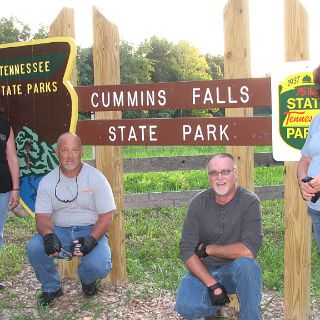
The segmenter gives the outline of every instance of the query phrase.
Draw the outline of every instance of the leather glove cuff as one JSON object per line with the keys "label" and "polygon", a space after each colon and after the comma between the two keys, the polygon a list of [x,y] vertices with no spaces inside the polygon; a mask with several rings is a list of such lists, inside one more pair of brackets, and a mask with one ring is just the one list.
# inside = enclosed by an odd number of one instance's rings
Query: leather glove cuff
{"label": "leather glove cuff", "polygon": [[59,239],[56,235],[55,233],[49,233],[43,236],[44,241],[44,245],[45,251],[47,255],[50,255],[57,252],[60,252],[61,248],[61,243]]}
{"label": "leather glove cuff", "polygon": [[207,257],[209,255],[206,252],[206,250],[207,244],[203,242],[199,242],[195,249],[195,252],[200,259]]}
{"label": "leather glove cuff", "polygon": [[84,237],[80,237],[78,240],[81,245],[80,250],[83,254],[84,255],[88,254],[98,243],[98,241],[92,236],[91,235]]}
{"label": "leather glove cuff", "polygon": [[[217,282],[217,283],[209,287],[207,287],[210,299],[213,305],[218,305],[222,306],[226,304],[230,303],[230,302],[227,291],[226,290],[221,284]],[[220,290],[221,288],[221,293],[219,294],[215,294],[214,291],[219,288]]]}

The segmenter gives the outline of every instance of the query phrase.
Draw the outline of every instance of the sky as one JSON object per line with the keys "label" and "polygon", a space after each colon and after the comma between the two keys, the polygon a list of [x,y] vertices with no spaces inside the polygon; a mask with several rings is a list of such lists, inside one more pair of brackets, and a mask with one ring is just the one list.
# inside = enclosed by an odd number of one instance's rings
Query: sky
{"label": "sky", "polygon": [[[15,16],[23,22],[28,24],[35,33],[41,24],[47,26],[51,24],[63,7],[74,8],[75,20],[76,43],[82,47],[89,47],[92,43],[92,32],[91,21],[93,5],[100,10],[107,19],[118,27],[120,39],[136,45],[154,35],[176,43],[183,40],[198,48],[202,54],[223,55],[224,51],[223,18],[223,8],[229,0],[163,0],[159,1],[149,0],[34,0],[27,1],[23,0],[10,0],[2,4],[0,17],[6,17]],[[267,73],[271,73],[284,59],[283,36],[283,0],[249,0],[251,64],[252,76],[263,76]],[[320,22],[319,16],[320,0],[300,0],[309,14],[310,56],[310,60],[320,60],[318,56],[320,43],[311,39],[319,39]]]}

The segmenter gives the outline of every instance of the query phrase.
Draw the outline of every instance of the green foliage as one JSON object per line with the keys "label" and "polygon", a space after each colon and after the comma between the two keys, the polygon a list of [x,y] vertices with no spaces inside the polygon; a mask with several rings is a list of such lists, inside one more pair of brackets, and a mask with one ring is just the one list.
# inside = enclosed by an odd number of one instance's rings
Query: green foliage
{"label": "green foliage", "polygon": [[[209,155],[221,152],[225,152],[225,146],[123,146],[123,158],[142,158],[168,156],[178,156],[205,155]],[[254,152],[271,152],[272,150],[271,146],[257,146],[254,148]]]}
{"label": "green foliage", "polygon": [[210,74],[212,79],[216,80],[223,79],[224,75],[224,57],[220,55],[216,56],[213,56],[209,54],[206,54],[205,57],[206,60],[210,70]]}
{"label": "green foliage", "polygon": [[[152,82],[171,82],[180,81],[203,80],[210,80],[211,78],[208,65],[206,60],[199,50],[191,45],[186,41],[181,41],[176,44],[154,36],[150,38],[149,42],[146,40],[140,45],[139,50],[144,53],[146,57],[152,62],[154,69],[151,76]],[[149,117],[154,118],[191,117],[202,117],[208,115],[208,111],[199,109],[190,110],[180,109],[177,105],[175,110],[149,110],[148,113]]]}
{"label": "green foliage", "polygon": [[[175,172],[158,172],[136,173],[124,174],[125,193],[136,193],[157,192],[161,192],[185,190],[194,190],[205,189],[209,187],[206,171],[204,166],[203,170],[173,171]],[[267,169],[262,167],[260,168],[255,168],[255,185],[259,186],[270,185],[278,185],[283,183],[283,167],[271,167]]]}
{"label": "green foliage", "polygon": [[176,78],[176,81],[183,81],[206,80],[211,80],[211,77],[209,73],[209,67],[206,60],[203,56],[198,49],[191,45],[186,41],[181,41],[174,45],[171,52],[172,58],[173,63],[172,68]]}
{"label": "green foliage", "polygon": [[145,158],[157,156],[157,157],[164,156],[178,156],[185,155],[183,156],[198,155],[208,155],[216,153],[225,151],[225,146],[165,146],[124,146],[123,149],[123,158]]}
{"label": "green foliage", "polygon": [[256,183],[256,185],[263,186],[267,186],[283,184],[284,182],[284,170],[283,166],[272,166],[267,169],[263,167],[256,167],[254,170],[254,180]]}
{"label": "green foliage", "polygon": [[127,265],[130,282],[143,283],[145,282],[154,283],[164,289],[175,291],[185,269],[179,258],[178,248],[183,220],[185,213],[185,207],[179,207],[177,208],[143,210],[134,210],[126,212],[126,228],[127,250]]}
{"label": "green foliage", "polygon": [[284,210],[283,206],[284,202],[283,200],[270,200],[262,202],[262,215],[263,223],[262,221],[264,236],[263,242],[257,259],[261,268],[263,271],[263,283],[267,288],[279,291],[283,290],[284,261],[284,219],[283,221]]}
{"label": "green foliage", "polygon": [[160,39],[155,36],[150,38],[149,42],[146,41],[141,44],[140,49],[151,62],[154,68],[154,72],[152,74],[151,79],[153,83],[162,82],[171,82],[177,80],[173,72],[172,67],[173,62],[171,53],[173,49],[173,43],[168,41],[165,39]]}
{"label": "green foliage", "polygon": [[120,60],[121,82],[122,84],[126,84],[147,83],[151,82],[151,74],[154,70],[152,63],[149,59],[147,59],[143,53],[139,50],[135,50],[133,46],[129,43],[125,41],[121,41],[120,48]]}
{"label": "green foliage", "polygon": [[33,34],[32,38],[35,39],[44,39],[49,37],[49,34],[48,27],[44,26],[45,25],[40,25],[39,29],[38,30],[35,34]]}
{"label": "green foliage", "polygon": [[15,17],[11,16],[10,18],[4,18],[4,17],[0,19],[0,43],[7,43],[23,41],[29,40],[31,35],[31,30],[29,26],[20,21]]}
{"label": "green foliage", "polygon": [[[144,53],[140,50],[135,50],[133,46],[129,43],[125,41],[121,41],[120,48],[120,69],[121,83],[126,84],[149,83],[151,80],[151,73],[154,71],[153,66],[151,61],[145,57]],[[135,110],[131,111],[124,111],[121,116],[125,119],[145,118],[147,114],[147,111],[141,110]]]}
{"label": "green foliage", "polygon": [[5,276],[18,274],[22,269],[25,262],[26,264],[25,249],[25,244],[29,239],[31,234],[34,233],[35,229],[34,219],[30,217],[23,217],[19,218],[15,217],[9,217],[5,226],[5,236],[7,243],[0,252],[0,279],[3,279]]}
{"label": "green foliage", "polygon": [[93,77],[93,58],[92,47],[84,48],[82,48],[78,46],[77,51],[77,77],[78,85],[80,86],[93,85],[94,82]]}
{"label": "green foliage", "polygon": [[157,192],[175,191],[184,190],[195,190],[204,189],[208,188],[208,180],[207,175],[205,170],[201,170],[197,171],[195,170],[193,171],[162,172],[146,173],[138,173],[126,174],[124,175],[125,193],[134,193]]}

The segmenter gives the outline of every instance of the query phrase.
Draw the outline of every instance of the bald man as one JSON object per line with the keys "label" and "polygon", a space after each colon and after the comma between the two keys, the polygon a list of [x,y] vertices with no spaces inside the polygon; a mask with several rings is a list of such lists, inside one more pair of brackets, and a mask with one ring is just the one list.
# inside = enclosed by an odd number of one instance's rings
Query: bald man
{"label": "bald man", "polygon": [[55,266],[55,259],[71,259],[75,256],[81,257],[78,269],[78,275],[82,285],[82,293],[89,298],[97,293],[97,280],[106,276],[111,269],[111,254],[108,239],[108,232],[113,216],[113,212],[116,208],[110,184],[102,173],[93,167],[81,161],[82,152],[81,139],[75,134],[67,132],[60,135],[57,141],[56,154],[61,165],[49,173],[41,180],[38,188],[35,209],[36,224],[38,233],[32,237],[27,246],[27,253],[29,261],[35,272],[37,278],[41,285],[42,292],[38,299],[38,305],[49,305],[63,293],[59,274]]}

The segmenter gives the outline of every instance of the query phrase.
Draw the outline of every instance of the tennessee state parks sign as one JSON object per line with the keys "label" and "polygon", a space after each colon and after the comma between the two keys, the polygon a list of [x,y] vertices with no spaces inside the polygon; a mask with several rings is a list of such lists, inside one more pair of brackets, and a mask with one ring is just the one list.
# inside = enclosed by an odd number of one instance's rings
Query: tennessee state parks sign
{"label": "tennessee state parks sign", "polygon": [[308,62],[291,62],[278,69],[282,71],[281,74],[277,74],[272,78],[273,100],[273,118],[272,133],[273,157],[279,161],[298,161],[301,155],[300,152],[307,137],[310,123],[314,116],[319,113],[319,102],[317,97],[316,88],[313,82],[313,71],[316,66]]}
{"label": "tennessee state parks sign", "polygon": [[6,115],[12,124],[15,136],[20,170],[20,203],[29,214],[33,215],[37,187],[42,177],[58,165],[54,150],[56,140],[59,134],[66,131],[75,132],[78,113],[77,106],[77,96],[68,80],[76,57],[76,46],[70,38],[50,38],[42,40],[38,40],[0,45],[0,96]]}

